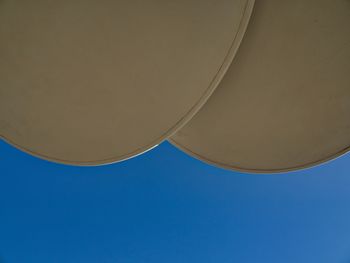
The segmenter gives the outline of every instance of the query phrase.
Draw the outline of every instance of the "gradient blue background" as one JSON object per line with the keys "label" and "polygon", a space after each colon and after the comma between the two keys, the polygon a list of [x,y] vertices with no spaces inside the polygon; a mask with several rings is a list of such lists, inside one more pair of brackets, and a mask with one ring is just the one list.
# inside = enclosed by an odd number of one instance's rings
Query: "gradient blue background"
{"label": "gradient blue background", "polygon": [[234,263],[350,263],[350,155],[345,156],[325,165],[304,171],[281,175],[245,175],[214,168],[189,157],[167,143],[146,154],[128,161],[107,166],[88,168],[63,166],[34,158],[11,147],[0,141],[0,263],[110,263],[114,262],[123,263]]}

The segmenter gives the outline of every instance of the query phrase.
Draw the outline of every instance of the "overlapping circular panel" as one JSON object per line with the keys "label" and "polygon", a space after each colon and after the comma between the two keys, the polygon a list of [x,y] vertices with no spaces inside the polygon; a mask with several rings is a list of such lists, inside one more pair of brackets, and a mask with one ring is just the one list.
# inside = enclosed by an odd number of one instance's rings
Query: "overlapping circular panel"
{"label": "overlapping circular panel", "polygon": [[253,0],[193,0],[179,1],[161,0],[143,1],[139,0],[97,1],[63,0],[59,1],[35,0],[0,0],[0,134],[4,139],[26,151],[43,158],[59,162],[83,165],[101,164],[122,160],[138,154],[156,145],[189,120],[210,95],[231,61],[241,39],[253,5]]}
{"label": "overlapping circular panel", "polygon": [[227,168],[255,172],[275,172],[291,170],[307,167],[333,158],[347,151],[350,145],[350,0],[293,0],[288,1],[270,0],[256,1],[253,14],[244,39],[236,56],[224,79],[208,102],[192,120],[172,138],[172,142],[187,152],[207,162]]}

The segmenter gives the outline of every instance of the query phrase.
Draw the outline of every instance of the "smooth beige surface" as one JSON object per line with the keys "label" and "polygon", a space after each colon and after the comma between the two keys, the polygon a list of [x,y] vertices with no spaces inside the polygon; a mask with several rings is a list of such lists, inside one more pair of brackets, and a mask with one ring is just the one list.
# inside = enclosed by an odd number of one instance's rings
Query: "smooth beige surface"
{"label": "smooth beige surface", "polygon": [[208,102],[192,120],[172,138],[175,144],[189,153],[205,161],[222,167],[253,172],[277,172],[298,169],[313,165],[340,155],[349,149],[350,143],[350,0],[261,0],[256,2],[250,23],[243,41],[232,64],[222,82],[211,97]]}
{"label": "smooth beige surface", "polygon": [[239,44],[253,4],[253,0],[176,0],[120,0],[116,1],[74,0],[51,1],[45,0],[0,0],[0,134],[5,140],[30,153],[53,161],[83,165],[89,165],[113,162],[129,158],[155,146],[190,119],[212,92],[230,63]]}

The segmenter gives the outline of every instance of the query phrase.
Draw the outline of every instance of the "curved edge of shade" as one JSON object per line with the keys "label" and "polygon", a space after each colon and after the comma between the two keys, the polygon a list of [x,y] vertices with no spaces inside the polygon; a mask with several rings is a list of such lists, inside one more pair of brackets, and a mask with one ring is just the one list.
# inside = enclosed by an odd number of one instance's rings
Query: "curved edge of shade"
{"label": "curved edge of shade", "polygon": [[200,161],[205,163],[222,169],[239,172],[250,174],[279,174],[291,172],[295,172],[308,169],[313,168],[317,166],[323,165],[341,157],[350,152],[350,145],[339,151],[326,157],[316,161],[307,163],[303,165],[298,165],[284,168],[272,169],[260,169],[241,167],[218,162],[209,159],[205,157],[190,150],[184,146],[178,143],[172,139],[167,140],[174,146],[178,149],[184,152],[190,156]]}

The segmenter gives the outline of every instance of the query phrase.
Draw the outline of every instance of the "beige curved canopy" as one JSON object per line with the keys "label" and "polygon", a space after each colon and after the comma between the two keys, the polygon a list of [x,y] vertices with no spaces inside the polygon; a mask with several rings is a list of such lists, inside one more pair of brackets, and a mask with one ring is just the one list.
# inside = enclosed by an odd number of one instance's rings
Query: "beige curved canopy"
{"label": "beige curved canopy", "polygon": [[49,1],[45,0],[0,0],[0,136],[9,142],[30,153],[53,161],[81,165],[89,165],[114,162],[137,155],[153,147],[169,136],[190,119],[207,99],[217,85],[231,61],[240,42],[252,9],[253,0],[176,0],[120,0],[116,1],[76,0]]}
{"label": "beige curved canopy", "polygon": [[277,172],[304,168],[331,159],[349,150],[350,144],[350,0],[293,0],[288,1],[272,0],[262,0],[256,2],[249,26],[240,48],[224,79],[208,102],[192,120],[172,138],[172,142],[180,148],[204,161],[226,168],[255,172]]}

